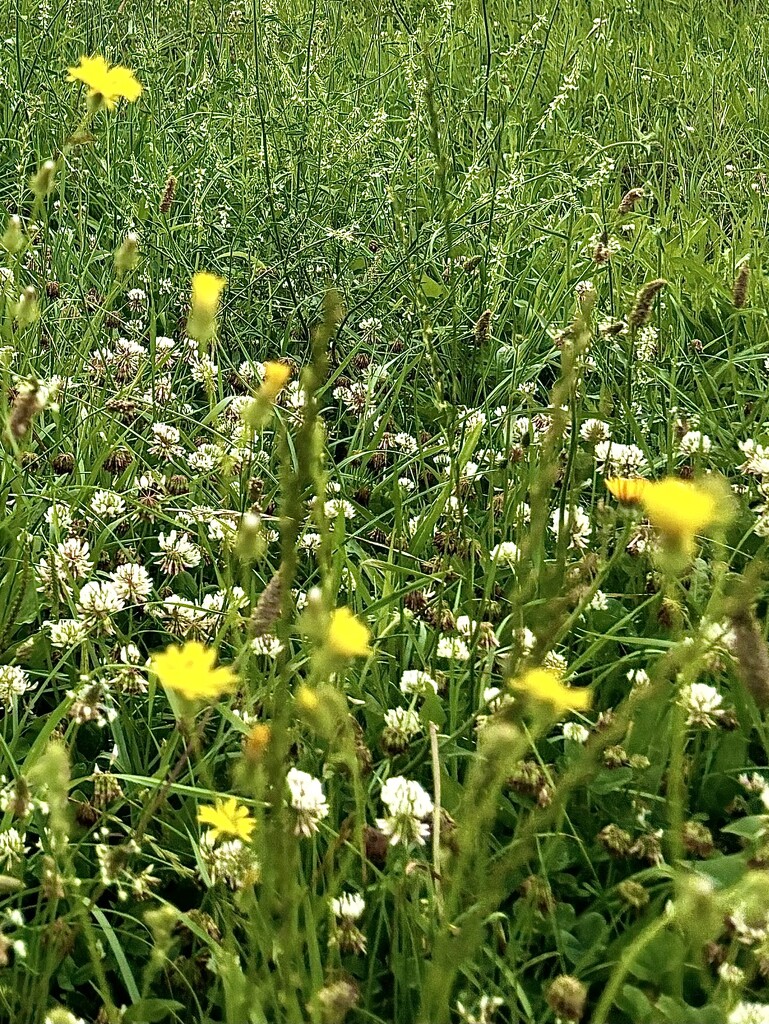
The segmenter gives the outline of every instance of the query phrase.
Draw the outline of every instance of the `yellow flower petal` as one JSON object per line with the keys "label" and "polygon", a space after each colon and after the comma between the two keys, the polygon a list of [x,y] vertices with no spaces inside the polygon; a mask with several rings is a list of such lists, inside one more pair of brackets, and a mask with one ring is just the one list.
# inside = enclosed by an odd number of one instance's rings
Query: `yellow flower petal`
{"label": "yellow flower petal", "polygon": [[222,666],[215,668],[216,651],[206,647],[198,641],[190,641],[181,646],[171,645],[163,652],[152,656],[150,667],[164,687],[177,691],[188,700],[215,700],[221,695],[234,689],[237,684],[237,677],[231,668]]}
{"label": "yellow flower petal", "polygon": [[192,281],[192,293],[191,298],[192,314],[205,318],[213,318],[218,311],[222,292],[226,284],[226,279],[210,272],[202,271],[194,274]]}
{"label": "yellow flower petal", "polygon": [[269,361],[264,364],[265,374],[261,389],[261,393],[270,401],[274,401],[279,393],[287,383],[291,375],[291,367],[276,361]]}
{"label": "yellow flower petal", "polygon": [[78,65],[68,68],[68,81],[79,81],[87,85],[89,97],[96,98],[111,110],[122,97],[130,102],[134,102],[141,95],[142,87],[131,70],[121,65],[110,67],[104,57],[97,55],[90,57],[82,56]]}
{"label": "yellow flower petal", "polygon": [[624,478],[618,477],[605,479],[605,485],[609,491],[621,504],[630,505],[637,505],[641,502],[649,481],[639,477],[633,478]]}
{"label": "yellow flower petal", "polygon": [[331,616],[326,637],[326,645],[330,652],[341,658],[349,658],[357,656],[366,656],[371,653],[369,629],[355,617],[347,607],[335,609]]}
{"label": "yellow flower petal", "polygon": [[591,706],[591,692],[585,688],[571,688],[563,683],[559,673],[552,669],[534,668],[526,671],[521,675],[511,680],[508,685],[513,689],[524,694],[540,703],[549,705],[559,715],[570,710],[585,710]]}
{"label": "yellow flower petal", "polygon": [[671,538],[685,543],[714,523],[718,517],[718,508],[716,498],[712,492],[693,482],[674,478],[666,478],[659,481],[649,483],[642,493],[641,502],[646,515],[652,525],[663,534]]}
{"label": "yellow flower petal", "polygon": [[256,823],[247,808],[239,803],[233,796],[225,800],[216,797],[214,805],[201,807],[198,811],[198,822],[210,826],[209,838],[214,841],[224,836],[233,836],[248,841],[256,827]]}

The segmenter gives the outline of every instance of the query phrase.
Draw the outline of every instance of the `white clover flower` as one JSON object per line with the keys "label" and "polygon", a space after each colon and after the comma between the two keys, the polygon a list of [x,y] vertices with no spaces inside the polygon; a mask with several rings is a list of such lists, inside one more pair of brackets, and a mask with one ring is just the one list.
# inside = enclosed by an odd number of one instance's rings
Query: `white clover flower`
{"label": "white clover flower", "polygon": [[630,682],[632,687],[632,691],[637,692],[647,688],[650,684],[650,678],[647,671],[642,669],[631,669],[626,673],[626,677]]}
{"label": "white clover flower", "polygon": [[144,566],[140,564],[127,562],[117,567],[110,575],[116,589],[123,601],[127,604],[140,606],[145,604],[153,587],[153,580]]}
{"label": "white clover flower", "polygon": [[627,476],[637,475],[648,467],[648,462],[643,452],[636,444],[623,444],[610,440],[598,442],[595,447],[595,457],[599,467],[605,472],[612,475]]}
{"label": "white clover flower", "polygon": [[519,647],[522,654],[526,655],[531,653],[534,649],[536,645],[536,637],[532,630],[527,627],[523,627],[515,631],[514,636],[514,640]]}
{"label": "white clover flower", "polygon": [[356,511],[353,505],[348,501],[336,498],[327,500],[324,505],[325,516],[332,520],[336,520],[337,516],[342,513],[345,519],[350,520],[356,517]]}
{"label": "white clover flower", "polygon": [[15,828],[9,828],[0,833],[0,866],[6,869],[11,869],[25,858],[27,852],[25,845],[26,835],[20,832]]}
{"label": "white clover flower", "polygon": [[337,919],[353,922],[359,920],[365,909],[365,902],[364,897],[357,893],[344,892],[339,895],[341,896],[330,899],[330,904],[332,912]]}
{"label": "white clover flower", "polygon": [[73,648],[84,641],[88,632],[87,622],[77,619],[67,618],[56,621],[50,620],[43,624],[48,629],[52,646],[57,649]]}
{"label": "white clover flower", "polygon": [[569,540],[569,547],[583,550],[588,547],[591,530],[590,517],[578,506],[574,506],[566,510],[564,520],[561,519],[561,509],[553,510],[550,520],[550,527],[556,538],[560,537],[561,528],[565,525]]}
{"label": "white clover flower", "polygon": [[189,599],[176,594],[170,594],[159,607],[155,609],[155,613],[164,623],[169,632],[188,639],[199,637],[203,634],[209,621],[207,611]]}
{"label": "white clover flower", "polygon": [[0,705],[6,709],[10,709],[17,698],[25,693],[32,685],[26,672],[18,666],[12,665],[1,665],[0,670]]}
{"label": "white clover flower", "polygon": [[54,560],[56,566],[57,574],[72,579],[78,579],[86,577],[92,570],[94,564],[90,557],[90,548],[88,542],[75,537],[71,537],[57,545]]}
{"label": "white clover flower", "polygon": [[602,590],[598,589],[587,606],[588,609],[594,611],[604,611],[608,609],[608,597]]}
{"label": "white clover flower", "polygon": [[745,462],[739,467],[745,474],[760,476],[769,476],[769,446],[758,445],[753,439],[748,439],[744,441],[738,442],[738,446],[745,456]]}
{"label": "white clover flower", "polygon": [[106,521],[114,520],[124,513],[126,507],[124,499],[118,494],[112,491],[106,490],[97,490],[94,494],[91,500],[90,507],[93,513],[100,518]]}
{"label": "white clover flower", "polygon": [[89,625],[94,626],[106,635],[114,634],[114,626],[111,618],[125,607],[125,603],[114,583],[110,582],[90,582],[84,585],[77,602],[77,610],[79,614]]}
{"label": "white clover flower", "polygon": [[318,823],[328,816],[329,809],[320,780],[305,772],[292,767],[288,772],[286,780],[290,794],[290,805],[296,813],[295,834],[307,837],[311,836],[318,831]]}
{"label": "white clover flower", "polygon": [[433,802],[429,795],[418,782],[397,775],[386,780],[381,789],[381,800],[388,812],[388,816],[377,821],[378,826],[389,838],[390,845],[401,843],[405,845],[423,845],[429,832],[429,826],[425,820],[433,813]]}
{"label": "white clover flower", "polygon": [[221,467],[225,457],[225,452],[218,444],[205,443],[197,447],[194,451],[187,455],[187,462],[192,472],[197,473],[211,473]]}
{"label": "white clover flower", "polygon": [[44,514],[44,519],[47,524],[56,528],[62,533],[67,533],[71,528],[73,517],[70,506],[65,503],[54,501],[49,505]]}
{"label": "white clover flower", "polygon": [[147,295],[145,291],[140,288],[132,288],[127,293],[127,302],[130,310],[134,313],[139,313],[143,311],[147,302]]}
{"label": "white clover flower", "polygon": [[582,744],[586,743],[590,734],[588,729],[580,723],[572,722],[568,722],[563,725],[563,734],[564,738],[577,743]]}
{"label": "white clover flower", "polygon": [[275,636],[270,634],[265,634],[254,638],[251,642],[251,648],[253,652],[259,655],[264,655],[274,659],[283,651],[284,647],[283,643]]}
{"label": "white clover flower", "polygon": [[465,662],[469,660],[470,656],[470,651],[465,641],[460,637],[453,637],[443,636],[439,638],[436,652],[438,657],[461,662]]}
{"label": "white clover flower", "polygon": [[385,728],[393,738],[406,742],[422,732],[422,724],[418,714],[413,708],[406,709],[398,707],[386,711],[384,716]]}
{"label": "white clover flower", "polygon": [[706,728],[714,728],[723,714],[723,697],[714,687],[707,684],[695,682],[684,686],[681,691],[680,698],[680,703],[687,713],[687,725],[700,725]]}
{"label": "white clover flower", "polygon": [[769,1024],[769,1005],[756,1003],[740,1002],[734,1008],[727,1019],[727,1024]]}
{"label": "white clover flower", "polygon": [[611,429],[609,425],[603,421],[593,418],[589,418],[581,424],[579,432],[580,438],[585,441],[592,444],[608,441],[611,436]]}
{"label": "white clover flower", "polygon": [[420,670],[407,670],[402,673],[400,684],[400,690],[405,694],[425,695],[431,692],[437,695],[438,689],[438,683],[427,673]]}
{"label": "white clover flower", "polygon": [[543,662],[544,667],[552,670],[565,677],[568,672],[568,663],[566,657],[562,654],[551,649],[544,655]]}
{"label": "white clover flower", "polygon": [[458,632],[462,634],[465,638],[469,640],[477,630],[479,624],[467,615],[459,615],[456,620],[456,625]]}
{"label": "white clover flower", "polygon": [[215,884],[221,880],[233,890],[242,890],[259,882],[261,875],[260,865],[252,847],[235,838],[223,841],[214,846],[209,841],[205,841],[206,832],[200,846],[201,857],[207,869],[211,884]]}
{"label": "white clover flower", "polygon": [[158,542],[161,552],[156,556],[160,562],[160,569],[171,577],[187,569],[196,567],[200,564],[202,556],[200,549],[191,540],[187,534],[183,533],[179,534],[175,529],[166,534],[161,532],[158,537]]}
{"label": "white clover flower", "polygon": [[299,539],[298,546],[301,548],[308,551],[316,551],[319,549],[322,539],[320,534],[315,532],[307,532]]}
{"label": "white clover flower", "polygon": [[710,437],[697,430],[690,430],[683,435],[678,443],[678,449],[680,453],[685,455],[706,454],[710,451],[712,444]]}
{"label": "white clover flower", "polygon": [[218,365],[208,356],[202,356],[192,363],[191,370],[191,375],[194,381],[203,385],[204,389],[209,393],[213,391],[218,375]]}
{"label": "white clover flower", "polygon": [[72,1013],[62,1007],[57,1007],[56,1009],[49,1011],[44,1019],[43,1024],[86,1024],[85,1020],[81,1017],[77,1017]]}
{"label": "white clover flower", "polygon": [[737,965],[726,962],[719,965],[718,970],[718,974],[720,978],[726,985],[733,986],[742,986],[745,981],[745,971]]}
{"label": "white clover flower", "polygon": [[154,423],[151,428],[153,437],[149,447],[150,453],[161,459],[171,459],[180,455],[184,452],[179,443],[180,439],[180,431],[174,426],[163,423]]}
{"label": "white clover flower", "polygon": [[492,547],[489,553],[492,562],[499,564],[503,564],[511,568],[515,568],[519,560],[520,554],[518,546],[513,541],[505,541]]}

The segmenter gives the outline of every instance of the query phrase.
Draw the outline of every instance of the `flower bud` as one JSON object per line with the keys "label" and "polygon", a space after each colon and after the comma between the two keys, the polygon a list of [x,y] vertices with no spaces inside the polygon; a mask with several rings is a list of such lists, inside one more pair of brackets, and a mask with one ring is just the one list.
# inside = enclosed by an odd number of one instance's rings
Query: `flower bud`
{"label": "flower bud", "polygon": [[54,185],[56,173],[56,163],[52,160],[46,160],[39,168],[37,172],[30,180],[30,188],[37,198],[42,198],[50,193]]}
{"label": "flower bud", "polygon": [[11,215],[8,220],[5,231],[0,239],[0,246],[8,252],[14,254],[19,252],[25,247],[25,239],[22,228],[21,218],[17,215]]}
{"label": "flower bud", "polygon": [[34,287],[28,286],[21,294],[15,308],[15,318],[19,329],[23,329],[33,323],[39,315],[39,305]]}
{"label": "flower bud", "polygon": [[134,269],[138,261],[139,252],[138,241],[138,235],[134,232],[129,232],[115,253],[115,270],[119,277]]}

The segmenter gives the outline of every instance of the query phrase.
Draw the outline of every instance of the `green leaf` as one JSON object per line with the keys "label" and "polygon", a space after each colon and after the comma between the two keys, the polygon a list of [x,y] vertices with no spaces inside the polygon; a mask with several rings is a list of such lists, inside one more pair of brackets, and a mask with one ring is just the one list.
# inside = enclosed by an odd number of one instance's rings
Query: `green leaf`
{"label": "green leaf", "polygon": [[185,1005],[173,999],[148,998],[143,999],[129,1007],[122,1015],[122,1021],[126,1024],[155,1024],[165,1019],[171,1012],[185,1009]]}
{"label": "green leaf", "polygon": [[437,282],[424,271],[420,281],[420,288],[426,298],[433,299],[443,298],[447,294],[447,290],[445,286]]}

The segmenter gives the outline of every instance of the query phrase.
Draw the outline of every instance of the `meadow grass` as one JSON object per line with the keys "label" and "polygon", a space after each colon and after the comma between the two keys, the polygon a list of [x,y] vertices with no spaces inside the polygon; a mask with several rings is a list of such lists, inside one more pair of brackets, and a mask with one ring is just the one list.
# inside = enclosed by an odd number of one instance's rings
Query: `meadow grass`
{"label": "meadow grass", "polygon": [[[450,0],[254,0],[250,3],[0,0],[0,365],[4,411],[0,488],[0,1020],[30,1024],[300,1024],[556,1024],[768,1024],[769,768],[766,538],[769,534],[766,107],[769,18],[757,1]],[[143,90],[108,109],[66,70],[93,53],[132,70]]]}

